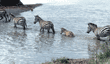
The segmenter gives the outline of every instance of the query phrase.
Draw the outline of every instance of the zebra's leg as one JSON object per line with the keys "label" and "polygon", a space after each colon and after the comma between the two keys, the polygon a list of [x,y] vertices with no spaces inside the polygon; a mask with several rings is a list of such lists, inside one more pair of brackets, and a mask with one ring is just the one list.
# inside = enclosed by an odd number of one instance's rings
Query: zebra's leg
{"label": "zebra's leg", "polygon": [[100,38],[97,34],[97,39],[100,40]]}
{"label": "zebra's leg", "polygon": [[53,32],[54,35],[55,33],[54,26],[51,27],[51,28]]}
{"label": "zebra's leg", "polygon": [[23,27],[23,30],[25,30],[25,24]]}
{"label": "zebra's leg", "polygon": [[7,21],[7,16],[8,15],[4,14],[5,20],[6,18],[5,24]]}
{"label": "zebra's leg", "polygon": [[47,33],[50,33],[50,28],[48,28],[47,31]]}
{"label": "zebra's leg", "polygon": [[27,26],[25,22],[24,22],[22,26],[23,26],[23,30],[25,30]]}
{"label": "zebra's leg", "polygon": [[11,20],[11,19],[8,14],[6,15],[7,17],[8,22],[12,21]]}
{"label": "zebra's leg", "polygon": [[14,24],[14,28],[17,28],[16,24]]}
{"label": "zebra's leg", "polygon": [[42,30],[43,34],[44,32],[44,27]]}
{"label": "zebra's leg", "polygon": [[42,30],[42,26],[40,29],[40,33]]}

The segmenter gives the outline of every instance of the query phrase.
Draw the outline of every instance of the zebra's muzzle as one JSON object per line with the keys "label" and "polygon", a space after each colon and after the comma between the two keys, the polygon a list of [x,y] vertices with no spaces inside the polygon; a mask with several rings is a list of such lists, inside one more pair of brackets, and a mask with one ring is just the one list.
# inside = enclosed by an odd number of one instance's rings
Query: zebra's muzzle
{"label": "zebra's muzzle", "polygon": [[85,32],[88,33],[89,33],[89,31]]}
{"label": "zebra's muzzle", "polygon": [[36,22],[33,23],[36,24]]}

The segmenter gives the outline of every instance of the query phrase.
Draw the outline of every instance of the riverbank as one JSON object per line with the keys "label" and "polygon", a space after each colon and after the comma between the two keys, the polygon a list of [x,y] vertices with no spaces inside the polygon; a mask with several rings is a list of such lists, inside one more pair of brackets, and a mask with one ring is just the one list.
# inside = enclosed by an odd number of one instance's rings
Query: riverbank
{"label": "riverbank", "polygon": [[51,62],[41,63],[43,64],[110,64],[110,58],[106,61],[105,61],[102,63],[103,62],[98,62],[95,58],[83,59],[71,59],[65,58],[62,58],[54,60]]}
{"label": "riverbank", "polygon": [[29,10],[33,11],[33,9],[37,7],[43,5],[41,4],[29,4],[31,5],[18,6],[10,6],[4,7],[6,6],[1,6],[0,9],[4,9],[9,13],[14,13],[12,14],[17,15],[22,12],[29,11]]}

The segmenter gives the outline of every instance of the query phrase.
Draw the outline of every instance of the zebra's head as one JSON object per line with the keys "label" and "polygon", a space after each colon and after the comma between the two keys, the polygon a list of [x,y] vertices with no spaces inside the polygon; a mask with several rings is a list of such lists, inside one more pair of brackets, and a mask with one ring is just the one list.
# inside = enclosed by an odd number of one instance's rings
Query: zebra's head
{"label": "zebra's head", "polygon": [[61,28],[61,33],[59,34],[62,34],[66,29],[65,28]]}
{"label": "zebra's head", "polygon": [[97,25],[93,23],[88,23],[88,28],[87,33],[90,33],[91,31],[95,32],[94,31],[97,27]]}
{"label": "zebra's head", "polygon": [[34,25],[35,24],[40,21],[40,18],[37,14],[35,17]]}

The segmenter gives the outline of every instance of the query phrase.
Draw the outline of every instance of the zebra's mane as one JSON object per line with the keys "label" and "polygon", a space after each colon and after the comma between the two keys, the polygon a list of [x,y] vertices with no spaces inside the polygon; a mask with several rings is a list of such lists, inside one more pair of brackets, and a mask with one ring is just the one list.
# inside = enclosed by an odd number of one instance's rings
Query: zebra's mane
{"label": "zebra's mane", "polygon": [[65,28],[61,28],[61,30],[67,30]]}
{"label": "zebra's mane", "polygon": [[37,14],[35,17],[37,17],[41,20],[42,20],[44,19],[40,18]]}
{"label": "zebra's mane", "polygon": [[97,25],[93,23],[88,23],[88,25],[91,25],[96,27],[97,29]]}

